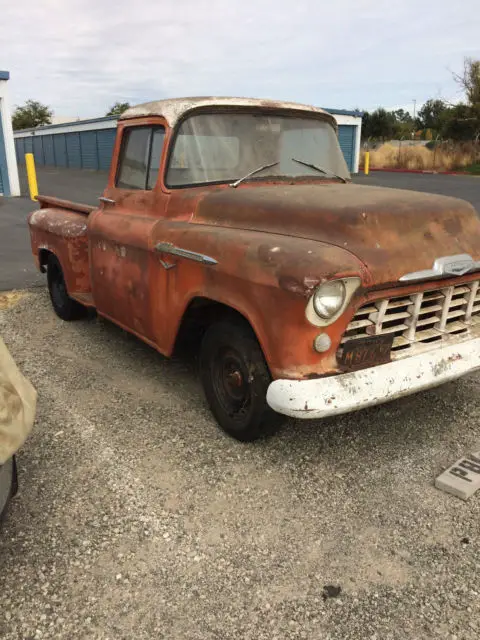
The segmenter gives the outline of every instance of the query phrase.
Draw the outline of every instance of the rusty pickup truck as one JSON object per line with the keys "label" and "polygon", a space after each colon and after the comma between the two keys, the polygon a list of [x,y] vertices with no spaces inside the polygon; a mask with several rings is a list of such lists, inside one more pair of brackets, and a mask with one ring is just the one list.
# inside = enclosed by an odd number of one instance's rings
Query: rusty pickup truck
{"label": "rusty pickup truck", "polygon": [[352,184],[338,141],[335,118],[321,109],[294,103],[228,98],[193,98],[157,101],[130,108],[120,117],[108,183],[97,208],[39,195],[40,208],[29,216],[33,256],[40,271],[46,272],[53,309],[64,321],[80,317],[89,306],[168,356],[185,336],[199,344],[200,374],[208,404],[223,430],[245,442],[277,429],[285,415],[300,418],[322,418],[385,402],[459,377],[480,367],[480,223],[475,209],[464,201],[435,195]]}

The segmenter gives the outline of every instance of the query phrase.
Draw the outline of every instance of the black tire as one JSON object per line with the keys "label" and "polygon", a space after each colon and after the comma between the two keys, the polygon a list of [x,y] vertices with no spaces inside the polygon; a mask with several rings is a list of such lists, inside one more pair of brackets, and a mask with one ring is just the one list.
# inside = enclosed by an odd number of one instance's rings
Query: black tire
{"label": "black tire", "polygon": [[75,320],[86,316],[86,308],[76,301],[69,297],[61,265],[59,261],[55,255],[51,254],[48,258],[47,267],[47,278],[49,291],[52,305],[55,312],[62,320],[67,321]]}
{"label": "black tire", "polygon": [[214,323],[209,327],[203,337],[200,353],[200,374],[207,401],[214,416],[222,429],[237,440],[247,442],[272,434],[279,429],[285,417],[275,412],[266,403],[266,395],[271,379],[260,345],[249,326],[240,320],[233,319]]}

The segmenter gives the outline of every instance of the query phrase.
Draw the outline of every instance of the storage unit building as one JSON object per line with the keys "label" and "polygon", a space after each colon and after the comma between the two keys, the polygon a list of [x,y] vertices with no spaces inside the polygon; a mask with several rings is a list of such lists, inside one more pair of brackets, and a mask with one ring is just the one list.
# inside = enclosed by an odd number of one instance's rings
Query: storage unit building
{"label": "storage unit building", "polygon": [[117,118],[114,116],[54,125],[47,125],[31,129],[26,129],[15,133],[15,145],[18,162],[23,165],[25,153],[33,152],[37,166],[54,166],[79,169],[108,170],[110,166],[116,131]]}
{"label": "storage unit building", "polygon": [[[25,153],[33,152],[37,166],[45,165],[79,169],[108,170],[110,166],[116,131],[117,118],[114,116],[57,125],[51,125],[15,132],[15,143],[18,162],[23,165]],[[335,117],[339,126],[339,141],[348,166],[352,173],[358,172],[360,152],[360,142],[362,113],[335,109],[327,109]]]}
{"label": "storage unit building", "polygon": [[325,109],[330,112],[334,116],[337,121],[338,127],[339,142],[349,169],[351,173],[358,173],[359,169],[361,140],[362,112],[337,109],[329,109]]}
{"label": "storage unit building", "polygon": [[8,97],[8,88],[9,72],[5,71],[0,71],[0,196],[16,196],[20,195],[19,183],[17,165],[11,119],[10,109]]}

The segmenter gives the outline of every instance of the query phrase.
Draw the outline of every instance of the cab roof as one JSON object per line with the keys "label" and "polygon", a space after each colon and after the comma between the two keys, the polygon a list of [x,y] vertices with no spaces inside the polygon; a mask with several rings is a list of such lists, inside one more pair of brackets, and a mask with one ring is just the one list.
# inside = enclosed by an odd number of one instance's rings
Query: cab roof
{"label": "cab roof", "polygon": [[254,108],[276,110],[289,110],[301,113],[310,113],[319,115],[329,122],[336,128],[337,126],[335,118],[323,109],[299,103],[260,99],[224,97],[186,97],[148,102],[129,108],[120,116],[120,120],[130,119],[139,117],[160,116],[165,118],[170,127],[175,126],[179,119],[194,110],[205,108],[227,107]]}

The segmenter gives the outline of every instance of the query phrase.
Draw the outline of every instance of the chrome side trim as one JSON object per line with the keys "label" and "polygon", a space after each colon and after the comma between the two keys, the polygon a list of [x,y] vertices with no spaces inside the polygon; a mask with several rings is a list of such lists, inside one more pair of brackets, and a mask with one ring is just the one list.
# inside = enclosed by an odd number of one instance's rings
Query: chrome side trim
{"label": "chrome side trim", "polygon": [[399,278],[399,281],[406,282],[434,279],[456,276],[462,276],[468,273],[480,270],[480,262],[475,262],[471,256],[467,254],[458,254],[460,255],[447,256],[436,259],[432,269],[425,270],[409,273]]}
{"label": "chrome side trim", "polygon": [[188,259],[205,264],[210,265],[214,265],[218,264],[217,260],[209,256],[184,249],[174,246],[172,243],[165,242],[159,243],[155,246],[155,250],[159,252],[184,258]]}

